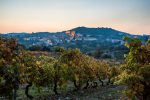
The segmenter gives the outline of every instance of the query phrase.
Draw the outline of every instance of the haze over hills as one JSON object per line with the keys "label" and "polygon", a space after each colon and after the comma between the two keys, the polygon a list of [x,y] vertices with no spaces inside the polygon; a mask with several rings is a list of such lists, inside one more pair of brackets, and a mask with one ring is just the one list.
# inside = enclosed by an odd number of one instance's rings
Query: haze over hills
{"label": "haze over hills", "polygon": [[[116,55],[121,56],[118,54],[112,54],[112,53],[119,52],[117,51],[125,53],[124,52],[119,50],[123,50],[127,49],[123,46],[124,44],[123,38],[127,36],[130,37],[135,37],[139,38],[143,41],[147,41],[150,37],[149,35],[134,35],[124,32],[119,31],[111,28],[93,28],[81,27],[77,27],[70,30],[59,32],[52,33],[50,32],[38,32],[30,34],[28,33],[13,33],[3,34],[4,36],[9,37],[13,37],[18,39],[19,43],[23,45],[28,48],[32,47],[33,46],[55,46],[61,46],[67,48],[79,48],[82,52],[90,54],[94,52],[99,49],[112,56]],[[113,51],[114,49],[114,52]]]}

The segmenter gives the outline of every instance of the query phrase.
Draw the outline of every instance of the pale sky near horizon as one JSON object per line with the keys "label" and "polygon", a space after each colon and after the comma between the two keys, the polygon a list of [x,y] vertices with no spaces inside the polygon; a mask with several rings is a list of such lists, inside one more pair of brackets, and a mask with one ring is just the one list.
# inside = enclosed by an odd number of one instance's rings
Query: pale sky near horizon
{"label": "pale sky near horizon", "polygon": [[52,32],[68,30],[79,26],[92,27],[110,27],[121,31],[130,33],[135,34],[150,34],[150,0],[0,0],[0,33],[11,32],[28,32],[47,31]]}

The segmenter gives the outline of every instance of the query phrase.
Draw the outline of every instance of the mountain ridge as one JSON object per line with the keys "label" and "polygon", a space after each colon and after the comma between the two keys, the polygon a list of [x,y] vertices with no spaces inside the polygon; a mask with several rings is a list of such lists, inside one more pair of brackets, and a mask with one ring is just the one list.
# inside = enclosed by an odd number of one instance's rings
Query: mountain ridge
{"label": "mountain ridge", "polygon": [[[127,37],[126,36],[134,38],[132,37],[136,37],[142,39],[140,40],[147,41],[149,39],[150,35],[134,35],[126,32],[122,32],[115,29],[109,28],[105,27],[107,28],[102,27],[94,28],[85,27],[81,26],[83,27],[76,27],[69,30],[64,31],[60,32],[32,32],[31,34],[27,33],[16,33],[0,34],[8,37],[13,37],[18,39],[20,43],[28,46],[37,45],[42,45],[43,43],[47,45],[54,45],[63,44],[72,43],[74,41],[80,41],[85,42],[83,41],[90,42],[95,42],[95,41],[100,44],[101,43],[107,43],[105,42],[115,43],[120,42],[122,45],[123,41],[123,37]],[[46,42],[47,41],[49,42]]]}
{"label": "mountain ridge", "polygon": [[[102,30],[102,29],[106,30],[110,30],[123,33],[132,35],[136,35],[134,34],[132,34],[128,32],[123,32],[123,31],[112,28],[108,27],[92,27],[78,26],[80,27],[76,27],[68,30],[63,31],[51,32],[47,31],[43,32],[45,31],[41,31],[37,32],[39,31],[35,32],[9,32],[5,34],[18,34],[22,33],[23,34],[27,34],[40,33],[63,33],[63,32],[76,30],[77,31],[81,29],[88,30],[86,29],[98,30]],[[148,34],[138,34],[135,36],[139,35],[138,36],[144,35],[148,35],[149,36]],[[3,32],[2,34],[4,34]]]}
{"label": "mountain ridge", "polygon": [[[53,47],[58,46],[64,47],[67,48],[78,48],[84,53],[91,55],[95,54],[95,52],[99,51],[99,50],[103,52],[103,57],[108,57],[119,58],[117,59],[123,58],[123,55],[128,51],[127,48],[124,47],[124,43],[123,38],[127,36],[133,38],[135,37],[140,39],[144,42],[150,39],[150,35],[134,35],[124,32],[119,31],[111,28],[93,28],[81,27],[77,27],[72,29],[60,32],[52,32],[54,33],[46,32],[35,32],[31,34],[27,33],[22,33],[24,34],[19,33],[15,33],[3,34],[3,36],[10,38],[12,37],[17,39],[22,46],[23,44],[26,48],[30,48],[31,50],[35,49],[35,46],[39,46],[44,48],[47,47],[50,49],[48,50],[52,50]],[[105,55],[106,54],[108,55]]]}

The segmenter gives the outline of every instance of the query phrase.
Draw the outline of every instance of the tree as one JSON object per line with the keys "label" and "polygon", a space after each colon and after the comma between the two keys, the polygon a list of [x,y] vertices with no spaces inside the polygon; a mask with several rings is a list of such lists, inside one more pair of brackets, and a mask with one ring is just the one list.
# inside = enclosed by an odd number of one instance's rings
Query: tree
{"label": "tree", "polygon": [[[81,88],[85,83],[85,87],[83,88],[87,89],[89,85],[89,82],[92,82],[97,83],[95,82],[94,82],[97,78],[100,79],[104,76],[101,75],[106,75],[106,73],[105,69],[107,69],[107,64],[101,61],[100,63],[100,61],[95,59],[95,58],[82,54],[79,49],[68,49],[70,50],[66,50],[66,53],[65,51],[63,55],[62,53],[61,60],[62,62],[68,65],[68,78],[66,78],[73,82],[76,90],[82,89]],[[103,65],[104,64],[106,65]]]}
{"label": "tree", "polygon": [[129,48],[130,52],[126,56],[126,62],[121,68],[122,72],[121,73],[117,78],[116,76],[117,83],[124,84],[128,86],[128,91],[127,89],[126,93],[129,97],[133,99],[137,98],[141,100],[149,100],[150,98],[150,91],[149,93],[150,87],[150,41],[149,41],[146,43],[142,43],[139,39],[135,38],[129,38],[127,37],[124,39],[126,43],[125,45]]}
{"label": "tree", "polygon": [[54,94],[58,94],[57,90],[58,86],[59,84],[59,86],[64,85],[62,84],[66,81],[66,77],[67,69],[66,71],[67,67],[65,64],[64,64],[58,61],[58,62],[55,63],[53,67],[54,68],[53,79],[54,89],[52,90],[56,93]]}
{"label": "tree", "polygon": [[20,64],[22,57],[23,50],[22,49],[18,44],[18,43],[15,39],[11,38],[9,39],[1,37],[0,38],[0,73],[1,79],[0,92],[1,90],[0,94],[5,96],[9,96],[10,100],[11,99],[12,95],[14,100],[16,100],[17,92],[18,87],[19,89],[20,79],[21,73],[22,73],[20,69]]}
{"label": "tree", "polygon": [[4,92],[0,92],[1,95],[9,96],[11,100],[13,95],[13,100],[16,100],[17,95],[17,91],[19,87],[19,84],[23,84],[27,83],[28,85],[26,86],[25,93],[28,98],[33,99],[33,96],[32,96],[28,93],[29,89],[32,85],[33,83],[37,83],[38,74],[40,70],[36,63],[36,57],[31,54],[23,49],[18,43],[15,39],[0,38],[0,71],[1,81],[0,90]]}
{"label": "tree", "polygon": [[96,80],[96,76],[95,71],[97,70],[95,66],[96,66],[97,62],[96,64],[96,59],[92,57],[85,55],[82,54],[82,60],[83,58],[82,63],[82,68],[78,70],[82,71],[81,72],[82,80],[83,84],[85,84],[84,90],[85,89],[87,89],[89,85],[89,82],[94,82]]}
{"label": "tree", "polygon": [[99,59],[100,58],[102,57],[103,51],[99,48],[97,49],[96,50],[93,55],[94,57]]}
{"label": "tree", "polygon": [[96,73],[95,71],[97,79],[100,81],[102,86],[104,85],[104,84],[103,80],[107,78],[108,74],[109,64],[108,66],[107,62],[102,61],[98,60],[96,62],[97,64],[95,66],[96,70],[95,68]]}
{"label": "tree", "polygon": [[21,62],[22,66],[21,64],[22,68],[20,69],[22,69],[22,73],[23,75],[21,77],[21,84],[27,83],[25,84],[27,84],[25,90],[25,94],[29,99],[33,99],[33,96],[29,94],[29,88],[34,84],[32,83],[37,83],[39,78],[38,76],[40,71],[41,71],[39,66],[38,66],[36,62],[37,60],[38,59],[29,52],[24,52],[22,61]]}
{"label": "tree", "polygon": [[41,51],[42,50],[42,46],[36,45],[32,45],[34,46],[30,46],[28,49],[31,51]]}
{"label": "tree", "polygon": [[41,69],[40,70],[39,77],[38,75],[39,79],[39,80],[36,81],[39,82],[35,84],[42,86],[50,86],[51,83],[53,86],[53,90],[55,94],[58,94],[58,90],[57,92],[58,86],[59,86],[63,85],[66,80],[66,78],[65,80],[66,76],[67,70],[66,72],[67,66],[59,61],[59,57],[58,59],[52,57],[46,56],[40,56],[38,62],[37,61],[38,67],[39,65]]}
{"label": "tree", "polygon": [[83,79],[84,75],[83,71],[84,73],[83,68],[85,59],[83,59],[83,56],[79,49],[68,49],[67,51],[62,54],[61,58],[61,62],[67,64],[68,68],[67,71],[68,75],[68,79],[73,82],[76,89],[77,90],[81,88],[81,84],[82,85],[84,80]]}
{"label": "tree", "polygon": [[120,73],[120,66],[112,66],[111,68],[110,66],[107,72],[107,76],[108,80],[107,85],[112,84],[114,83],[115,79],[115,77],[119,75]]}

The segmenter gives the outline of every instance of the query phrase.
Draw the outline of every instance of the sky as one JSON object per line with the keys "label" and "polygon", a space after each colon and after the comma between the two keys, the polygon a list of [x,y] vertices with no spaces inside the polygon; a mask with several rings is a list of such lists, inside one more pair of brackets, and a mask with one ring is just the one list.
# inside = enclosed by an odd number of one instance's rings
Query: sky
{"label": "sky", "polygon": [[90,27],[108,27],[116,29],[121,31],[126,32],[133,34],[150,34],[150,0],[0,0],[0,33],[13,32],[33,32],[44,31],[54,32],[68,30],[77,27],[81,26]]}

